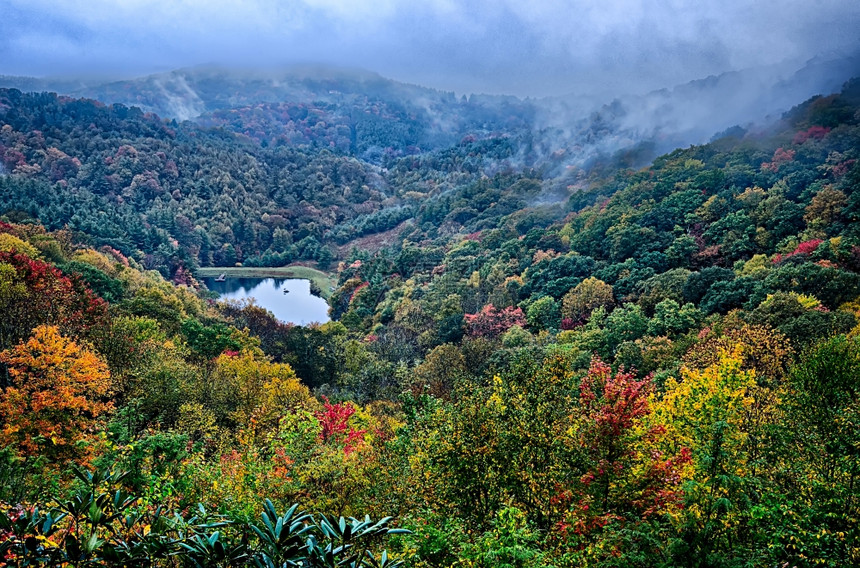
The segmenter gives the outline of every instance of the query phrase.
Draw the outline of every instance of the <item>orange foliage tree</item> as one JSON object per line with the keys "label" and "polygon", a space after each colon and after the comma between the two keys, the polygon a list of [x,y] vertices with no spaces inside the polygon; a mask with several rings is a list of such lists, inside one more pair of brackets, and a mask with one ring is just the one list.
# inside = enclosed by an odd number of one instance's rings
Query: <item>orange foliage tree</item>
{"label": "orange foliage tree", "polygon": [[87,442],[96,418],[110,410],[112,405],[104,400],[110,388],[110,375],[107,365],[99,356],[61,334],[56,326],[38,326],[28,340],[0,353],[0,363],[7,365],[10,385],[0,396],[0,419],[2,426],[0,441],[3,445],[16,448],[22,455],[33,456],[41,455],[56,463],[69,459],[85,463],[90,455]]}

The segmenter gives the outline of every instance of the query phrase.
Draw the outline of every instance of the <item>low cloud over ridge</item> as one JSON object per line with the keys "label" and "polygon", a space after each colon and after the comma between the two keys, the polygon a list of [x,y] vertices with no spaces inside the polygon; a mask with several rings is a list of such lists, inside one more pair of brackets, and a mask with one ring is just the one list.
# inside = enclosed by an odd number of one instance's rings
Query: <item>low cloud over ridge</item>
{"label": "low cloud over ridge", "polygon": [[596,94],[645,91],[720,72],[808,58],[817,54],[852,51],[860,45],[860,4],[852,0],[788,1],[779,4],[733,0],[709,0],[693,3],[677,0],[538,1],[525,3],[512,0],[432,0],[418,3],[398,0],[247,0],[239,2],[204,0],[89,0],[85,5],[71,0],[6,0],[0,27],[0,73],[20,75],[141,74],[209,62],[258,67],[297,62],[316,62],[368,68],[398,79],[461,92],[486,92],[536,96],[574,92]]}

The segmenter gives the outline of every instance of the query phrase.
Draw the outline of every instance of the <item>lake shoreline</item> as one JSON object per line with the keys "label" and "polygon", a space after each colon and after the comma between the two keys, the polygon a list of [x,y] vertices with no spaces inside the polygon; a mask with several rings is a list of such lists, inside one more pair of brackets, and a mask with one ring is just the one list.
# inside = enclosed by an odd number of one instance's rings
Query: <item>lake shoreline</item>
{"label": "lake shoreline", "polygon": [[218,282],[213,276],[200,278],[208,289],[218,295],[218,301],[239,301],[252,300],[259,306],[269,311],[281,322],[299,325],[309,325],[313,323],[324,323],[330,320],[329,313],[330,308],[326,299],[314,294],[311,289],[312,281],[305,278],[243,277],[230,277]]}
{"label": "lake shoreline", "polygon": [[304,279],[315,283],[324,299],[328,300],[336,283],[335,275],[302,265],[291,265],[282,267],[207,267],[197,269],[198,278],[213,278],[223,274],[228,278],[259,278]]}

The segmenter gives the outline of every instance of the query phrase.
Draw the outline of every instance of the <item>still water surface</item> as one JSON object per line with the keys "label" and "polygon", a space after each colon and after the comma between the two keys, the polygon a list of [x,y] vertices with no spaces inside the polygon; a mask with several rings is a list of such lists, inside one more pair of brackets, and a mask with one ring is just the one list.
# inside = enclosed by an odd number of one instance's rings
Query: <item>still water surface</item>
{"label": "still water surface", "polygon": [[241,300],[254,298],[258,305],[270,311],[282,322],[303,325],[315,322],[323,323],[329,321],[327,301],[310,293],[310,281],[302,279],[250,278],[228,278],[223,282],[215,282],[215,278],[203,278],[206,287],[219,294],[221,300]]}

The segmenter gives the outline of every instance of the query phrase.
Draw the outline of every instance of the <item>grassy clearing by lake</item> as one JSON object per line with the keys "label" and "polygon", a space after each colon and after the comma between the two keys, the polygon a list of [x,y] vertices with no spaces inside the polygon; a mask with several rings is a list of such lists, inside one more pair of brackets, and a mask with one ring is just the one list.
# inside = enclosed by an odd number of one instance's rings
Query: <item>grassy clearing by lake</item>
{"label": "grassy clearing by lake", "polygon": [[327,299],[330,295],[330,288],[335,285],[336,281],[334,276],[325,272],[312,268],[300,265],[292,265],[281,267],[212,267],[200,268],[197,273],[201,277],[217,277],[221,274],[225,274],[229,278],[293,278],[310,280],[316,284],[322,292],[323,297]]}

